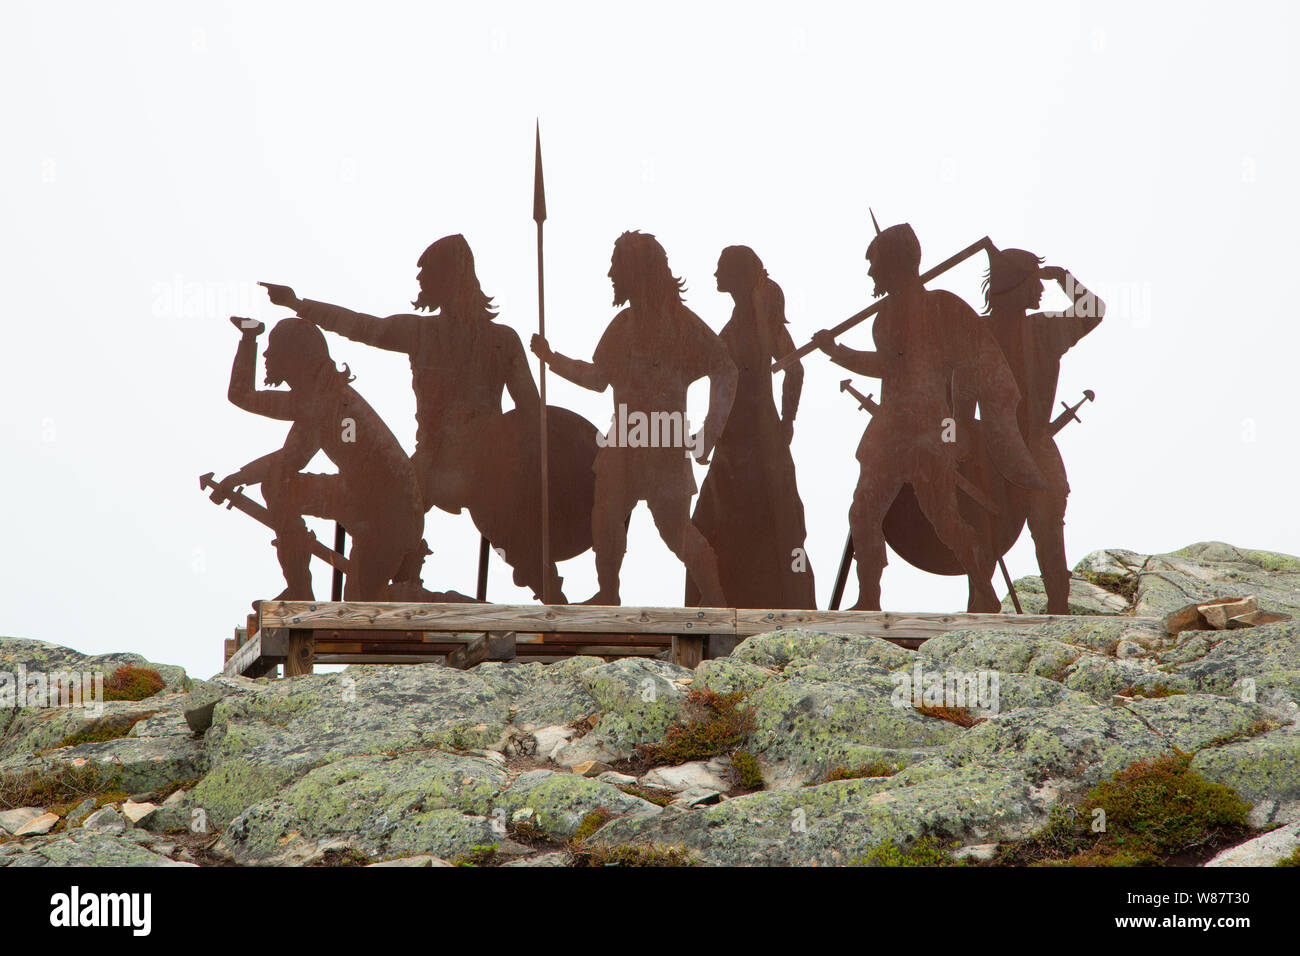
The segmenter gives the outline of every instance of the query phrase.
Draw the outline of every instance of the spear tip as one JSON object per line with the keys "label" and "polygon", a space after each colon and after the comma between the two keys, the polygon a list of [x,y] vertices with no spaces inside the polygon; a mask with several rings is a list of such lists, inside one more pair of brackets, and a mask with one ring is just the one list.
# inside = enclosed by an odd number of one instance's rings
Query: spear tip
{"label": "spear tip", "polygon": [[536,125],[535,172],[533,210],[533,220],[540,225],[547,218],[540,137],[540,123],[539,118]]}

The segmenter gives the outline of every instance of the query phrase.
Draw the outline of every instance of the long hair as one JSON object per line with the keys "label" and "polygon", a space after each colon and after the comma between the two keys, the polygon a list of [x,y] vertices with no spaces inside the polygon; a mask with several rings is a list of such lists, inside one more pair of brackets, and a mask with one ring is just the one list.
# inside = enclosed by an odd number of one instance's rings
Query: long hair
{"label": "long hair", "polygon": [[[305,368],[315,368],[324,365],[329,367],[336,377],[334,384],[342,386],[356,380],[346,363],[341,371],[336,368],[323,333],[315,324],[304,318],[290,317],[277,322],[268,336],[268,347],[277,346],[291,357],[291,361]],[[276,386],[280,382],[269,382]]]}
{"label": "long hair", "polygon": [[[452,290],[452,298],[468,302],[472,308],[479,311],[489,318],[495,318],[496,312],[492,298],[483,293],[475,269],[473,253],[462,234],[454,234],[437,240],[427,248],[417,261],[417,266],[446,276]],[[411,305],[418,310],[431,311],[434,306],[429,302],[422,289]]]}
{"label": "long hair", "polygon": [[1045,259],[1025,250],[1012,248],[999,251],[990,257],[990,265],[981,284],[984,294],[985,314],[991,313],[994,298],[1012,291],[1024,282],[1035,275]]}
{"label": "long hair", "polygon": [[648,286],[648,291],[670,291],[675,294],[679,302],[684,301],[685,284],[683,279],[673,276],[667,260],[666,252],[653,235],[633,230],[625,232],[615,241],[615,256],[625,256],[638,280]]}

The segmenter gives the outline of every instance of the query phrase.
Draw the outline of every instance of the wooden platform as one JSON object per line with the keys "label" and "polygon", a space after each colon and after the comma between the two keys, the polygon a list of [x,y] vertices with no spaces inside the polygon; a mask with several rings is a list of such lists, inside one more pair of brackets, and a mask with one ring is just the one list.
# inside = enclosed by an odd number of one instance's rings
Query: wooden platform
{"label": "wooden platform", "polygon": [[[937,635],[964,628],[1031,629],[1058,620],[1087,621],[1083,616],[692,608],[602,607],[579,605],[501,605],[470,603],[263,602],[227,646],[225,674],[261,677],[283,665],[286,676],[310,673],[314,663],[326,664],[434,662],[465,669],[485,660],[548,661],[581,654],[597,656],[667,656],[683,666],[695,667],[711,647],[716,657],[747,636],[783,629],[800,628],[876,636],[911,649]],[[1135,622],[1159,619],[1130,618]]]}

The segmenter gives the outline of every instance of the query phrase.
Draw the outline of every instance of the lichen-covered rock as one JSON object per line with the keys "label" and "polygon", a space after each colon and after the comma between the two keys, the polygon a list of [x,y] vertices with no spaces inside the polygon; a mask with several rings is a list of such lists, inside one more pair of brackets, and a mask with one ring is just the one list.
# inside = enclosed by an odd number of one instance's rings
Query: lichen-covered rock
{"label": "lichen-covered rock", "polygon": [[210,769],[197,786],[192,797],[221,827],[246,807],[275,795],[287,784],[315,768],[349,756],[441,747],[460,750],[491,747],[505,735],[510,721],[511,697],[474,673],[426,664],[422,665],[353,667],[342,673],[314,675],[269,684],[257,693],[223,698],[217,705],[203,744]]}
{"label": "lichen-covered rock", "polygon": [[703,661],[696,669],[692,689],[707,689],[720,694],[740,693],[747,694],[764,685],[775,676],[775,672],[731,656]]}
{"label": "lichen-covered rock", "polygon": [[[1123,596],[1100,586],[1082,577],[1075,576],[1071,578],[1067,613],[1074,615],[1122,615],[1128,613],[1129,601]],[[1015,579],[1014,584],[1022,612],[1026,614],[1046,614],[1048,601],[1044,584],[1041,577],[1034,575]],[[1002,613],[1016,613],[1015,603],[1009,592],[1002,602],[1001,609]]]}
{"label": "lichen-covered rock", "polygon": [[223,849],[239,863],[266,862],[285,852],[290,835],[297,837],[300,846],[321,846],[341,839],[372,858],[426,854],[438,856],[466,852],[475,845],[495,842],[488,817],[497,791],[504,783],[507,775],[490,760],[431,751],[392,756],[369,755],[344,758],[315,769],[271,799],[255,803],[230,822],[222,836]]}
{"label": "lichen-covered rock", "polygon": [[1134,614],[1160,617],[1189,604],[1207,601],[1218,597],[1255,595],[1261,609],[1300,616],[1300,559],[1292,555],[1238,548],[1219,542],[1202,542],[1172,553],[1150,556],[1138,576],[1138,588]]}
{"label": "lichen-covered rock", "polygon": [[605,810],[614,815],[655,816],[661,809],[654,804],[623,792],[614,786],[586,777],[540,769],[523,774],[497,797],[497,806],[512,815],[522,809],[532,810],[531,818],[542,831],[553,838],[564,839],[572,836],[587,815],[596,810]]}
{"label": "lichen-covered rock", "polygon": [[663,661],[638,658],[625,658],[581,671],[579,677],[603,714],[590,736],[605,743],[612,754],[628,756],[637,745],[658,740],[679,715],[689,686],[695,676],[691,670]]}
{"label": "lichen-covered rock", "polygon": [[675,845],[691,851],[703,863],[715,865],[837,865],[858,862],[874,847],[889,841],[904,843],[924,835],[983,841],[1020,835],[1042,822],[1050,805],[1020,773],[974,766],[945,768],[945,772],[914,782],[902,777],[841,781],[790,791],[757,793],[690,811],[667,810],[653,819],[616,819],[597,832],[591,842],[606,846],[628,843]]}
{"label": "lichen-covered rock", "polygon": [[831,769],[885,759],[904,764],[914,759],[918,748],[935,747],[955,737],[961,729],[951,723],[920,715],[908,702],[899,707],[891,698],[895,684],[883,668],[865,661],[835,663],[808,663],[754,691],[746,701],[754,717],[754,731],[746,747],[758,758],[769,787],[791,787],[824,778]]}
{"label": "lichen-covered rock", "polygon": [[891,669],[912,662],[915,652],[873,636],[821,632],[805,629],[789,629],[751,636],[736,647],[731,654],[732,658],[764,668],[781,669],[797,659],[827,662],[859,660]]}
{"label": "lichen-covered rock", "polygon": [[79,828],[25,842],[20,853],[0,857],[0,867],[53,866],[61,867],[82,866],[107,867],[169,867],[194,865],[177,861],[153,851],[141,843],[138,834],[130,830],[117,832],[101,829]]}
{"label": "lichen-covered rock", "polygon": [[1300,801],[1300,727],[1290,725],[1283,728],[1220,746],[1200,750],[1193,759],[1191,767],[1208,779],[1234,788],[1247,801],[1258,803],[1268,801],[1283,805]]}
{"label": "lichen-covered rock", "polygon": [[1300,715],[1300,620],[1274,623],[1257,627],[1222,631],[1187,631],[1179,634],[1176,647],[1160,655],[1165,670],[1186,680],[1193,690],[1242,697],[1268,707],[1279,716],[1289,720]]}
{"label": "lichen-covered rock", "polygon": [[1071,781],[1074,789],[1084,789],[1141,759],[1173,753],[1169,744],[1136,716],[1123,708],[1081,703],[1071,700],[1049,708],[1023,708],[998,714],[962,733],[942,750],[944,758],[959,766],[971,763],[1015,769],[1037,784],[1054,778]]}
{"label": "lichen-covered rock", "polygon": [[88,655],[70,648],[44,641],[0,636],[0,670],[13,675],[25,670],[32,682],[40,675],[49,676],[57,672],[80,673],[98,673],[106,679],[120,668],[126,666],[157,671],[165,685],[159,694],[179,693],[187,688],[188,679],[182,667],[150,662],[140,655],[131,653],[115,653],[99,655]]}
{"label": "lichen-covered rock", "polygon": [[1265,710],[1259,706],[1216,695],[1198,694],[1181,694],[1162,698],[1137,698],[1125,703],[1124,707],[1174,748],[1189,753],[1213,746],[1221,746],[1230,741],[1253,736],[1274,726],[1267,722]]}
{"label": "lichen-covered rock", "polygon": [[511,719],[513,724],[527,731],[541,727],[571,723],[598,711],[599,707],[581,679],[582,673],[603,663],[598,657],[576,657],[553,665],[487,662],[474,668],[474,674],[512,702]]}
{"label": "lichen-covered rock", "polygon": [[114,740],[76,745],[27,756],[19,755],[0,761],[0,774],[29,771],[54,772],[62,768],[96,767],[101,769],[105,787],[129,793],[143,792],[166,787],[176,781],[196,779],[203,772],[204,760],[200,746],[187,735],[175,736],[124,737]]}
{"label": "lichen-covered rock", "polygon": [[1109,701],[1114,694],[1133,686],[1162,684],[1174,689],[1182,689],[1188,686],[1187,682],[1178,680],[1162,673],[1150,664],[1134,660],[1115,658],[1089,653],[1078,658],[1070,668],[1063,682],[1066,687],[1079,691],[1098,701]]}
{"label": "lichen-covered rock", "polygon": [[1063,679],[1069,668],[1085,651],[1084,647],[1070,645],[1059,639],[1044,635],[1045,628],[1041,631],[1027,632],[1008,629],[956,630],[928,640],[919,649],[927,667],[968,671],[985,669],[1008,673],[1026,673],[1059,681]]}

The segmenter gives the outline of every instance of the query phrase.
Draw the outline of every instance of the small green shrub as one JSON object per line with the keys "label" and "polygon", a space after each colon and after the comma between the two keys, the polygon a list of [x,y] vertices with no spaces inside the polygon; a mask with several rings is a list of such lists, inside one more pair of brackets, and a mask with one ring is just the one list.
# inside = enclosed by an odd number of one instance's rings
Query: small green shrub
{"label": "small green shrub", "polygon": [[865,856],[853,861],[851,865],[870,867],[938,867],[955,865],[950,853],[951,847],[938,839],[930,836],[923,836],[915,840],[901,845],[891,840],[870,849]]}
{"label": "small green shrub", "polygon": [[628,844],[614,847],[586,849],[571,851],[571,865],[578,867],[618,866],[623,867],[686,867],[698,865],[691,854],[682,847],[670,846]]}
{"label": "small green shrub", "polygon": [[737,750],[732,756],[732,764],[738,775],[740,788],[751,791],[763,789],[765,783],[757,759],[750,752],[743,750]]}

